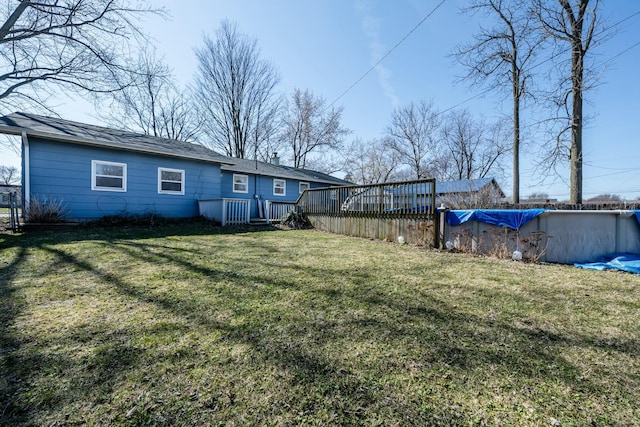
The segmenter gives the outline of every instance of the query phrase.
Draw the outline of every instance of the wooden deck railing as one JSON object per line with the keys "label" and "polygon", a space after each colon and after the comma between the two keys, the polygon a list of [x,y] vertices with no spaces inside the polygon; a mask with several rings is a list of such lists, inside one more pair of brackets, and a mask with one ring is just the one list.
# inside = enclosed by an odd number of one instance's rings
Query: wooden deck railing
{"label": "wooden deck railing", "polygon": [[438,219],[435,214],[435,179],[421,180],[357,186],[350,186],[305,190],[297,202],[297,208],[304,212],[315,228],[330,232],[352,236],[433,246],[438,246]]}
{"label": "wooden deck railing", "polygon": [[270,223],[274,221],[278,221],[282,218],[289,212],[295,209],[296,203],[294,202],[281,202],[266,200],[265,203],[265,213],[267,222]]}
{"label": "wooden deck railing", "polygon": [[301,196],[297,203],[303,210],[307,214],[355,217],[414,218],[433,218],[435,214],[435,180],[430,179],[367,185],[338,187],[306,190]]}
{"label": "wooden deck railing", "polygon": [[199,200],[199,204],[200,214],[208,218],[210,218],[220,222],[222,226],[229,225],[248,224],[250,221],[250,199],[236,199],[222,198],[224,199]]}

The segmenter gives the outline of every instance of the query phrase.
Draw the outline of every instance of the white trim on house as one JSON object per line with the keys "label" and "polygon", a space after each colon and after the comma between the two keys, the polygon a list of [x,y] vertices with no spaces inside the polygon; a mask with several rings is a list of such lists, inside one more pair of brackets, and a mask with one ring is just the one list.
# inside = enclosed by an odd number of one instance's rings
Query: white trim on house
{"label": "white trim on house", "polygon": [[232,182],[233,187],[232,189],[234,193],[248,193],[249,179],[248,175],[240,174],[233,174],[233,184]]}
{"label": "white trim on house", "polygon": [[[185,194],[185,170],[179,169],[175,169],[160,167],[158,167],[158,194],[183,195]],[[166,174],[180,174],[180,179],[175,179],[171,176],[167,176]],[[171,187],[175,187],[178,183],[180,189],[171,189]],[[165,176],[163,177],[163,173]]]}
{"label": "white trim on house", "polygon": [[274,178],[273,181],[273,195],[276,196],[286,196],[286,181],[287,180],[283,179]]}
{"label": "white trim on house", "polygon": [[28,211],[30,206],[30,198],[31,200],[30,191],[30,149],[27,132],[23,130],[21,134],[23,146],[23,153],[24,171],[22,171],[24,182],[24,193],[23,208]]}
{"label": "white trim on house", "polygon": [[311,187],[309,182],[299,182],[299,194],[301,194],[306,190],[310,189]]}
{"label": "white trim on house", "polygon": [[[94,191],[102,191],[125,192],[127,191],[127,163],[122,163],[98,160],[91,160],[91,189]],[[122,174],[113,174],[98,170],[98,166],[107,166],[118,167],[122,168]],[[119,186],[107,185],[110,183],[116,183],[119,179],[121,182]],[[102,178],[102,183],[98,184],[99,178]]]}

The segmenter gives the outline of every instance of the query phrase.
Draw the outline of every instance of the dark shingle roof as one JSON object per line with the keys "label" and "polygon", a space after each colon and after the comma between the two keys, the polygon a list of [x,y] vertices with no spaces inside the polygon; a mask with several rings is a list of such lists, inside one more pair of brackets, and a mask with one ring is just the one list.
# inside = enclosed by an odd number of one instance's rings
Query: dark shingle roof
{"label": "dark shingle roof", "polygon": [[24,131],[30,136],[79,144],[108,147],[117,149],[213,162],[220,163],[228,163],[232,160],[201,145],[192,143],[151,136],[125,131],[54,118],[18,112],[0,118],[0,133],[19,134]]}
{"label": "dark shingle roof", "polygon": [[220,168],[223,170],[244,174],[256,174],[281,178],[296,179],[294,180],[317,182],[338,186],[345,185],[351,185],[350,182],[343,180],[321,172],[311,170],[295,168],[288,166],[276,165],[269,163],[252,160],[232,158],[234,164],[230,165],[224,165]]}
{"label": "dark shingle roof", "polygon": [[24,130],[29,136],[80,144],[105,147],[124,150],[221,163],[224,170],[240,173],[255,174],[306,181],[326,183],[332,185],[350,185],[347,181],[320,172],[242,159],[227,157],[198,144],[157,137],[131,132],[38,115],[18,112],[0,118],[0,133],[19,134]]}

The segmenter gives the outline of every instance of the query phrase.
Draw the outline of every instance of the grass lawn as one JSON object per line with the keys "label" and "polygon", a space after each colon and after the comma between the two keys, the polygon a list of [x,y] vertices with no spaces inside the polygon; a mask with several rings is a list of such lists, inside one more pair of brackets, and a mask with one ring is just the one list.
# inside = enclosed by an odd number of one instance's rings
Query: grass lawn
{"label": "grass lawn", "polygon": [[166,425],[181,426],[238,425],[508,425],[531,426],[640,425],[640,277],[629,274],[586,271],[567,266],[527,264],[432,251],[317,232],[276,230],[226,233],[205,223],[152,229],[79,229],[67,232],[0,235],[0,425]]}

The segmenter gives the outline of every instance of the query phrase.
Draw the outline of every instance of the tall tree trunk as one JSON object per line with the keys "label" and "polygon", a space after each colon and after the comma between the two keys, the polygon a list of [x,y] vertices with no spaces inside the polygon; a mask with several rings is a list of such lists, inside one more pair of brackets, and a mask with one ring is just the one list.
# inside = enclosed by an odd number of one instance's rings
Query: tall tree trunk
{"label": "tall tree trunk", "polygon": [[521,95],[520,86],[520,75],[515,60],[512,63],[512,73],[514,73],[514,78],[512,79],[513,89],[513,172],[513,180],[512,203],[517,204],[520,202],[520,180],[519,163],[520,131],[520,99]]}
{"label": "tall tree trunk", "polygon": [[[574,71],[572,95],[572,112],[571,135],[570,162],[570,203],[577,204],[582,204],[582,177],[583,173],[582,124],[583,97],[582,94],[582,67],[583,59],[581,53],[581,45],[574,46],[573,62],[574,60]],[[576,48],[580,50],[576,54]],[[579,69],[579,73],[575,72]]]}
{"label": "tall tree trunk", "polygon": [[[577,204],[582,204],[582,184],[583,178],[582,163],[583,159],[582,140],[583,104],[584,62],[585,48],[583,45],[583,31],[584,17],[587,6],[589,0],[580,0],[578,13],[575,19],[571,19],[571,27],[572,35],[571,39],[572,55],[572,111],[571,134],[570,161],[570,203]],[[565,0],[560,1],[568,15],[572,13],[569,3]],[[586,39],[587,47],[591,40],[591,35]]]}

